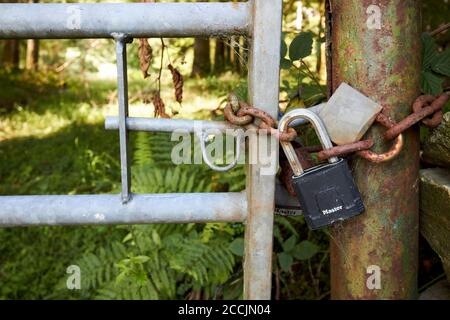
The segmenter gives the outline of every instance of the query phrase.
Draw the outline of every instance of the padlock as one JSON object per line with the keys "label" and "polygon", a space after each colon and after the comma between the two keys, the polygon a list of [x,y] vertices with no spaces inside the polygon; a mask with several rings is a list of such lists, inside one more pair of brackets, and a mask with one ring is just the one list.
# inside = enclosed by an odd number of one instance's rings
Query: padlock
{"label": "padlock", "polygon": [[[293,184],[306,221],[309,227],[313,230],[328,226],[336,222],[345,220],[358,215],[365,210],[361,196],[352,176],[346,160],[335,157],[330,158],[327,163],[304,170],[303,169],[291,143],[280,141],[294,173],[293,180]],[[312,112],[306,109],[296,109],[286,114],[279,122],[279,131],[285,131],[288,127],[290,122],[296,119],[301,118],[306,120],[312,124],[319,138],[324,149],[328,149],[333,146],[325,127],[319,116]]]}
{"label": "padlock", "polygon": [[298,199],[290,194],[280,181],[279,179],[276,179],[275,192],[275,214],[283,216],[298,216],[303,214]]}
{"label": "padlock", "polygon": [[374,122],[377,116],[382,109],[381,105],[367,97],[346,83],[342,83],[331,97],[328,102],[319,109],[317,113],[324,123],[331,140],[338,145],[349,144],[360,140]]}

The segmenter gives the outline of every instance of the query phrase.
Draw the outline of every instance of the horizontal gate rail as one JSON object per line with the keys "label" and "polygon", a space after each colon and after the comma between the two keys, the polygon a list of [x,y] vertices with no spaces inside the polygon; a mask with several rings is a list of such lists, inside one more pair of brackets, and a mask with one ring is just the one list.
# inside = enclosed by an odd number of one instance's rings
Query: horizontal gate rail
{"label": "horizontal gate rail", "polygon": [[134,224],[165,223],[221,222],[241,222],[245,220],[247,209],[246,194],[242,193],[205,193],[133,195],[133,200],[123,205],[118,195],[77,195],[45,196],[4,196],[0,198],[1,207],[0,214],[0,225],[5,227],[10,226],[55,225],[89,225]]}
{"label": "horizontal gate rail", "polygon": [[49,39],[86,38],[113,38],[112,33],[123,33],[130,37],[142,38],[157,37],[180,37],[226,35],[235,34],[247,34],[250,20],[250,7],[248,3],[216,2],[218,3],[131,3],[51,4],[0,4],[0,38],[45,38]]}
{"label": "horizontal gate rail", "polygon": [[[173,132],[178,130],[186,132],[192,133],[199,129],[203,130],[217,130],[224,133],[226,130],[239,129],[239,127],[233,125],[228,122],[222,121],[195,120],[179,119],[163,119],[135,117],[130,117],[126,119],[126,125],[127,129],[132,131],[163,132]],[[115,130],[119,129],[119,117],[107,117],[105,121],[105,130]]]}

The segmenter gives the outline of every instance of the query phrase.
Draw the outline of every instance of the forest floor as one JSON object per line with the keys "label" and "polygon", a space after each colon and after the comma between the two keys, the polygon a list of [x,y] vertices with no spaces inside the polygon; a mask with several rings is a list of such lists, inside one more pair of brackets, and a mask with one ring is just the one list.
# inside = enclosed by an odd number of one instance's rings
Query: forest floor
{"label": "forest floor", "polygon": [[[16,103],[13,111],[0,117],[0,195],[25,194],[77,194],[110,192],[119,181],[119,155],[118,132],[104,130],[105,116],[118,114],[116,83],[114,79],[104,80],[96,80],[76,79],[42,93],[36,93],[24,104]],[[237,76],[228,74],[220,78],[210,78],[186,81],[184,102],[181,106],[177,103],[169,90],[162,91],[162,96],[166,103],[166,109],[178,112],[177,118],[209,118],[211,110],[217,109],[226,95],[239,81]],[[150,117],[154,114],[152,105],[142,103],[144,98],[151,99],[151,91],[145,89],[150,85],[137,73],[131,73],[130,78],[130,116],[143,116]]]}

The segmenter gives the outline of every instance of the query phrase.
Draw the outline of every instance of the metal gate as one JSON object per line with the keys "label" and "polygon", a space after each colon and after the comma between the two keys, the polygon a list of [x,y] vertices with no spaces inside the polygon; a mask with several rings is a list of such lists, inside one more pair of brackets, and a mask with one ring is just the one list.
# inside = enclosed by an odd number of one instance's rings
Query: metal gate
{"label": "metal gate", "polygon": [[[131,38],[248,35],[250,45],[249,64],[249,101],[276,118],[278,110],[280,43],[282,12],[282,0],[251,0],[247,2],[186,3],[82,4],[0,4],[0,39],[24,39],[113,38],[116,44],[119,105],[119,117],[106,119],[106,129],[119,129],[122,190],[120,195],[7,196],[0,197],[0,226],[77,225],[171,223],[206,222],[244,222],[246,227],[244,269],[244,299],[271,299],[271,266],[275,178],[273,174],[261,174],[262,164],[259,159],[255,164],[247,165],[247,176],[246,191],[238,193],[150,194],[143,195],[131,194],[130,170],[128,154],[128,130],[171,132],[179,128],[193,132],[198,121],[188,120],[128,118],[128,98],[126,45]],[[203,121],[207,128],[223,130],[229,126],[223,122]],[[260,135],[257,139],[274,139]],[[254,150],[249,147],[250,159]]]}

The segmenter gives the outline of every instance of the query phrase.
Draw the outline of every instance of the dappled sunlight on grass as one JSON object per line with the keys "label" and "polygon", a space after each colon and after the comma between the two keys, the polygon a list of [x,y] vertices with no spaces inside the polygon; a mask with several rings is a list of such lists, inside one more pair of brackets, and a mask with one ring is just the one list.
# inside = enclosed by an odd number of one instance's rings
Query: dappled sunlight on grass
{"label": "dappled sunlight on grass", "polygon": [[[117,189],[119,178],[119,145],[117,132],[105,130],[103,123],[106,115],[117,115],[118,111],[116,81],[112,80],[92,80],[86,83],[84,79],[71,79],[63,86],[46,94],[35,96],[26,104],[16,104],[13,110],[0,116],[0,194],[76,194],[110,192]],[[239,79],[236,75],[226,74],[221,78],[212,77],[204,79],[187,79],[184,102],[180,106],[174,99],[170,77],[163,78],[162,96],[166,103],[166,107],[170,115],[172,110],[178,113],[174,118],[203,119],[210,118],[210,111],[218,108],[225,95],[238,83]],[[143,103],[144,98],[151,99],[151,81],[143,80],[141,74],[135,70],[130,70],[130,117],[153,117],[153,105]]]}

